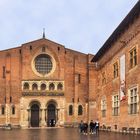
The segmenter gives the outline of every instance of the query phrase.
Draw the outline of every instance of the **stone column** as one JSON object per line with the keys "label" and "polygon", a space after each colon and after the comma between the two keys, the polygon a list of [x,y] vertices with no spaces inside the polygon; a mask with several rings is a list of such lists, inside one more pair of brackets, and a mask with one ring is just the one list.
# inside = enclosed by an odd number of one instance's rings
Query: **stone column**
{"label": "stone column", "polygon": [[32,82],[29,82],[29,90],[32,91]]}
{"label": "stone column", "polygon": [[88,103],[86,101],[85,106],[85,120],[88,121]]}
{"label": "stone column", "polygon": [[60,125],[61,123],[61,109],[59,108],[57,108],[58,112],[57,114],[58,120],[57,121],[57,125]]}
{"label": "stone column", "polygon": [[53,90],[57,91],[57,83],[56,82],[54,83],[55,89]]}
{"label": "stone column", "polygon": [[56,108],[56,124],[58,127],[60,123],[59,120],[59,108]]}
{"label": "stone column", "polygon": [[48,125],[48,112],[46,111],[48,111],[46,107],[45,109],[45,119],[47,127]]}
{"label": "stone column", "polygon": [[78,92],[78,86],[79,74],[75,74],[75,80],[74,78],[75,82],[74,87],[75,85],[74,89],[74,93],[75,91],[74,96],[74,107],[73,105],[74,109],[74,122],[72,123],[76,123],[78,119],[78,106],[77,108],[78,100],[78,94],[79,90]]}
{"label": "stone column", "polygon": [[41,111],[42,109],[41,114],[41,127],[45,127],[46,125],[45,117],[46,113],[45,115],[46,109],[47,108],[42,108]]}
{"label": "stone column", "polygon": [[28,127],[31,127],[31,110],[29,109],[27,109],[28,113]]}
{"label": "stone column", "polygon": [[40,92],[41,88],[41,82],[39,82],[38,85],[38,89]]}
{"label": "stone column", "polygon": [[5,114],[6,112],[6,124],[10,124],[10,105],[8,104],[6,104],[5,109],[6,109]]}
{"label": "stone column", "polygon": [[8,54],[6,56],[6,72],[5,70],[6,78],[6,92],[5,90],[6,94],[5,92],[6,102],[6,107],[5,105],[6,109],[6,117],[5,115],[6,119],[5,117],[5,123],[6,125],[11,123],[10,120],[10,114],[11,116],[10,111],[10,104],[11,90],[11,56],[12,55]]}

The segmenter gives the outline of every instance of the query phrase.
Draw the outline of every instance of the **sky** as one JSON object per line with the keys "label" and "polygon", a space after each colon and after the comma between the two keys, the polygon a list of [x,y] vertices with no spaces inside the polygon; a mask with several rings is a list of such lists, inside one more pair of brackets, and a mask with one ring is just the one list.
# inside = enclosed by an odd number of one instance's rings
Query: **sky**
{"label": "sky", "polygon": [[56,42],[63,45],[68,48],[85,53],[96,54],[98,50],[99,50],[115,29],[133,7],[138,0],[0,0],[0,50],[3,50],[11,48],[17,47],[25,43],[42,38],[43,27],[45,28],[46,38]]}

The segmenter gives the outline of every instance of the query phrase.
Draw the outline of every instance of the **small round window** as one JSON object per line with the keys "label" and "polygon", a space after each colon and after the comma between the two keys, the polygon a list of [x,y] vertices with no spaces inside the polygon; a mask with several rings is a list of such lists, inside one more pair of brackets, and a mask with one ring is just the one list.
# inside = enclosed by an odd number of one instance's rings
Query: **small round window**
{"label": "small round window", "polygon": [[41,54],[37,56],[34,61],[35,65],[35,68],[37,72],[43,75],[45,75],[51,72],[52,68],[53,68],[53,64],[51,60],[51,57],[49,55],[45,54]]}

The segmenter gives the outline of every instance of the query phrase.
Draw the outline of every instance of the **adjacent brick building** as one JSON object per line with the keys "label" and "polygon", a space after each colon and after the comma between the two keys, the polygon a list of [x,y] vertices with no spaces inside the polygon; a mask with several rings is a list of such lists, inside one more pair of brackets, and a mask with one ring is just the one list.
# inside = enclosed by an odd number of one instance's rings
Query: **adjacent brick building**
{"label": "adjacent brick building", "polygon": [[0,51],[0,125],[10,124],[13,126],[21,126],[22,128],[33,127],[43,127],[53,125],[57,125],[57,126],[74,124],[82,120],[87,121],[99,119],[101,126],[110,126],[115,131],[119,131],[123,127],[140,127],[139,102],[139,90],[140,80],[139,76],[140,68],[140,48],[139,50],[140,42],[140,3],[139,1],[108,39],[95,56],[71,50],[62,45],[49,40],[44,37],[38,40],[26,43],[18,47],[2,51]]}
{"label": "adjacent brick building", "polygon": [[119,131],[124,127],[132,127],[136,128],[140,127],[140,112],[139,108],[140,104],[139,100],[140,96],[139,92],[140,88],[140,79],[139,75],[140,71],[140,0],[134,7],[112,34],[101,48],[97,53],[93,59],[94,67],[94,71],[96,74],[93,79],[96,81],[93,85],[94,92],[90,92],[90,96],[96,105],[95,108],[96,109],[95,113],[98,118],[100,122],[101,126],[111,126],[112,130]]}

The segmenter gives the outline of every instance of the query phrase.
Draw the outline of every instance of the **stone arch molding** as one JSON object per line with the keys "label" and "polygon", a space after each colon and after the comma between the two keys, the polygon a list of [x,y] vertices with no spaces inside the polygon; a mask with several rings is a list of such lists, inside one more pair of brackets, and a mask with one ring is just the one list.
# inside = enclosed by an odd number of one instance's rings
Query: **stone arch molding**
{"label": "stone arch molding", "polygon": [[52,99],[48,100],[48,101],[45,106],[48,107],[49,104],[52,104],[56,106],[57,109],[58,105],[58,104],[56,100],[55,99]]}
{"label": "stone arch molding", "polygon": [[35,99],[34,99],[30,101],[28,108],[31,108],[32,105],[37,104],[40,108],[41,106],[41,104],[39,100]]}

